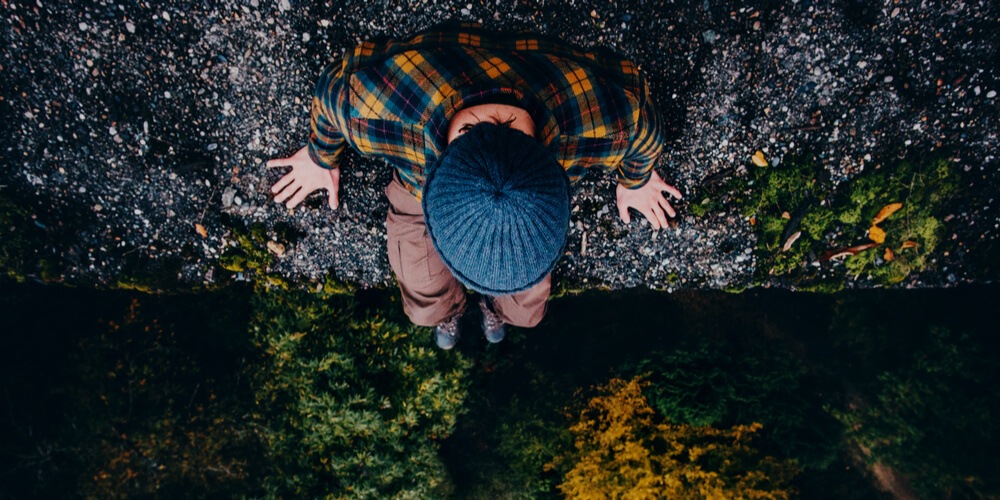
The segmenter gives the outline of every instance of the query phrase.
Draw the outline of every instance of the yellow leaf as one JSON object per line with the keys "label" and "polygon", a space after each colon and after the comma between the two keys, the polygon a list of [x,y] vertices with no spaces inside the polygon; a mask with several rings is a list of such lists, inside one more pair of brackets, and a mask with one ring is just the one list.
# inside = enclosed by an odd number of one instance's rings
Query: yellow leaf
{"label": "yellow leaf", "polygon": [[876,225],[886,219],[902,207],[902,203],[896,202],[898,203],[892,203],[885,206],[879,211],[875,217],[872,222],[873,225]]}
{"label": "yellow leaf", "polygon": [[887,262],[891,262],[894,258],[894,254],[890,247],[886,247],[883,259]]}
{"label": "yellow leaf", "polygon": [[195,226],[196,231],[201,237],[206,238],[208,233],[206,229],[203,225],[196,223]]}
{"label": "yellow leaf", "polygon": [[880,228],[876,225],[872,225],[869,231],[868,237],[872,241],[878,244],[882,244],[885,240],[886,235],[885,231]]}
{"label": "yellow leaf", "polygon": [[907,240],[909,241],[906,241],[902,244],[901,249],[914,248],[919,246],[920,245],[916,242],[911,240]]}
{"label": "yellow leaf", "polygon": [[754,164],[759,167],[764,167],[768,166],[768,162],[764,155],[763,151],[757,150],[754,154],[751,159]]}

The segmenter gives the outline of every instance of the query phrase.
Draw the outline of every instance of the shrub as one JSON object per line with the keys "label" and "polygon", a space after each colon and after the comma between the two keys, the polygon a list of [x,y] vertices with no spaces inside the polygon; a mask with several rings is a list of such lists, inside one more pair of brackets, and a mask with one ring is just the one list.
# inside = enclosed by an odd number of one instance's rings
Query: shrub
{"label": "shrub", "polygon": [[786,485],[798,471],[792,463],[765,456],[751,446],[752,437],[762,426],[758,423],[734,426],[728,429],[677,424],[659,419],[642,393],[640,378],[629,380],[614,379],[598,389],[598,394],[590,399],[571,428],[575,441],[575,451],[558,459],[555,465],[569,465],[569,470],[559,488],[567,497],[604,498],[755,498],[788,499],[795,493]]}
{"label": "shrub", "polygon": [[275,289],[258,292],[251,334],[262,357],[255,379],[258,421],[263,426],[272,470],[265,482],[270,495],[289,497],[419,498],[445,495],[451,487],[446,471],[437,454],[438,443],[453,431],[467,391],[463,381],[470,364],[455,352],[442,352],[431,345],[428,329],[399,324],[355,306],[350,297],[334,297],[329,302],[317,294]]}
{"label": "shrub", "polygon": [[990,498],[1000,495],[1000,467],[994,457],[997,446],[996,436],[1000,433],[995,416],[1000,412],[1000,375],[995,350],[974,341],[969,335],[942,328],[930,328],[930,339],[901,368],[883,372],[878,376],[871,401],[856,403],[851,410],[832,412],[843,424],[849,437],[866,452],[871,463],[881,462],[903,473],[921,498]]}

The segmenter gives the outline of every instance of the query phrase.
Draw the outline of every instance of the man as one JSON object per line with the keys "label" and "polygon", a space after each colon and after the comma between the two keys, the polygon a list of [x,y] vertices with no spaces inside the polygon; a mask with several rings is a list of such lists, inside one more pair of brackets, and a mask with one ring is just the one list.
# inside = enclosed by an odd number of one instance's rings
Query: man
{"label": "man", "polygon": [[559,41],[534,34],[502,34],[488,31],[475,24],[444,24],[402,41],[383,38],[360,44],[321,73],[312,106],[312,132],[307,146],[288,158],[270,160],[267,166],[292,166],[292,170],[271,188],[277,202],[293,208],[314,191],[325,188],[331,208],[337,209],[340,172],[337,161],[347,143],[364,155],[380,156],[394,167],[394,179],[385,190],[391,206],[386,221],[389,261],[399,284],[405,313],[415,324],[435,327],[436,344],[447,350],[455,345],[466,300],[462,284],[480,293],[483,332],[490,342],[502,341],[505,324],[532,328],[543,318],[550,290],[550,273],[565,247],[570,213],[570,186],[594,167],[618,172],[617,205],[621,220],[630,223],[629,207],[641,212],[657,230],[676,214],[662,192],[681,198],[679,191],[665,183],[653,168],[663,148],[661,118],[635,65],[603,49],[586,53]]}

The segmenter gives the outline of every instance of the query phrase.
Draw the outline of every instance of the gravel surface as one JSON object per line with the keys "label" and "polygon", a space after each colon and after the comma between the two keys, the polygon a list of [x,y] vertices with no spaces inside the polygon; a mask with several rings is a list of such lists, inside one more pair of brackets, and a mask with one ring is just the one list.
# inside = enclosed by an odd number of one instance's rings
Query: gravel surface
{"label": "gravel surface", "polygon": [[[962,168],[965,192],[947,226],[954,249],[934,269],[906,282],[913,287],[996,279],[996,267],[975,259],[975,248],[995,248],[1000,212],[994,199],[998,186],[998,33],[1000,8],[995,1],[761,1],[757,2],[623,1],[613,2],[553,1],[401,2],[249,0],[143,2],[0,0],[0,176],[0,192],[31,212],[40,228],[58,227],[74,235],[40,251],[69,263],[61,280],[80,285],[101,285],[160,269],[176,275],[183,286],[223,280],[212,268],[233,239],[232,227],[260,223],[286,241],[272,270],[294,281],[317,280],[329,274],[364,287],[392,284],[384,246],[385,186],[391,171],[381,161],[345,154],[341,211],[330,211],[318,195],[292,214],[270,201],[268,187],[281,173],[264,169],[264,160],[293,153],[307,138],[311,89],[321,67],[357,42],[381,33],[400,37],[446,19],[476,20],[494,29],[533,29],[582,45],[609,45],[639,62],[669,123],[669,152],[659,166],[662,176],[696,201],[707,176],[728,172],[739,176],[759,148],[776,164],[789,155],[814,154],[838,183],[900,156],[947,151]],[[755,269],[753,228],[734,206],[698,219],[681,204],[677,227],[654,233],[644,222],[621,223],[614,205],[613,178],[593,175],[578,187],[567,255],[555,272],[571,285],[585,287],[719,288],[746,285]]]}

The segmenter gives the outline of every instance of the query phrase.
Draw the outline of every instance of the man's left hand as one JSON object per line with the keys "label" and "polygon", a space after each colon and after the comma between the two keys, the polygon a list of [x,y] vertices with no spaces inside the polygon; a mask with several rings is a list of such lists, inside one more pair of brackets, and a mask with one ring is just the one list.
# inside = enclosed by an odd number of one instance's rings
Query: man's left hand
{"label": "man's left hand", "polygon": [[631,219],[628,209],[633,208],[643,214],[649,221],[654,229],[659,229],[667,226],[667,216],[674,218],[677,214],[663,194],[664,190],[677,200],[682,198],[681,192],[672,186],[665,183],[654,169],[650,180],[640,188],[634,189],[628,189],[619,184],[616,189],[617,205],[620,217],[627,225]]}

